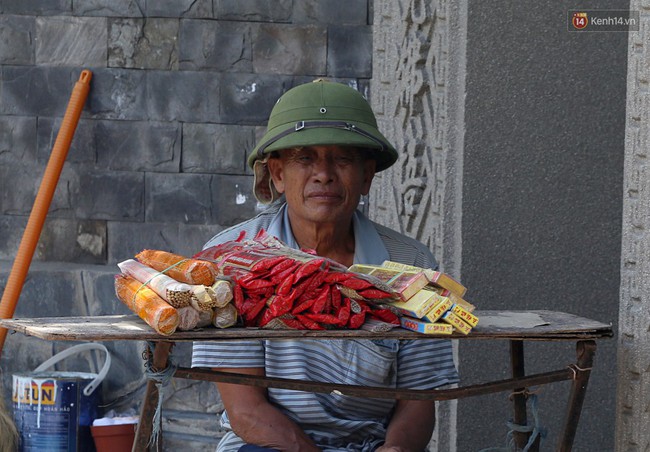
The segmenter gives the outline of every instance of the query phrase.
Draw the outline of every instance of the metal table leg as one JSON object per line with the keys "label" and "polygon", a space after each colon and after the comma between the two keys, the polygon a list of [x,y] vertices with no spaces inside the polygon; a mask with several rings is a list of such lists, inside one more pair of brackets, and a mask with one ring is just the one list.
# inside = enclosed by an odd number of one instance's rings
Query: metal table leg
{"label": "metal table leg", "polygon": [[[510,343],[511,366],[513,378],[519,378],[525,376],[524,359],[524,345],[522,340],[511,340]],[[526,388],[516,388],[513,394],[514,416],[513,420],[516,425],[527,425],[526,395],[525,394]],[[529,434],[525,432],[514,432],[514,437],[515,443],[518,449],[523,449],[528,441]]]}
{"label": "metal table leg", "polygon": [[557,450],[560,452],[567,452],[571,451],[577,428],[593,362],[593,358],[596,350],[596,342],[593,340],[586,340],[582,341],[578,341],[576,346],[577,356],[577,364],[570,366],[574,373],[567,409],[567,413],[563,430]]}

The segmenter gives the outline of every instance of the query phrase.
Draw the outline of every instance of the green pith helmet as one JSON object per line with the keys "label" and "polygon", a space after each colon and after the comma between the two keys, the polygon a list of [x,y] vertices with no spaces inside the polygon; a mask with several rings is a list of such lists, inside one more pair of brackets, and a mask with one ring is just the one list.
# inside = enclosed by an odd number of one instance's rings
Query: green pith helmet
{"label": "green pith helmet", "polygon": [[279,197],[270,179],[266,165],[267,156],[273,151],[305,146],[326,145],[350,146],[375,150],[376,171],[381,171],[391,166],[398,158],[397,152],[390,142],[379,132],[374,114],[366,99],[356,90],[344,84],[318,80],[291,89],[279,98],[271,112],[266,132],[248,158],[248,163],[255,171],[255,184],[254,191],[258,200],[263,203],[271,202]]}

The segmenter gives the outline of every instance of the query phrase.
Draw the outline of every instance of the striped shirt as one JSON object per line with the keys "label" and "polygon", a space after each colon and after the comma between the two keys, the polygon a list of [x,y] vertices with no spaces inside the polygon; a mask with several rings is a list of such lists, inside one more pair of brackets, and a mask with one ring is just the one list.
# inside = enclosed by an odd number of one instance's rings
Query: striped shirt
{"label": "striped shirt", "polygon": [[[192,367],[264,367],[266,376],[332,383],[397,388],[430,389],[459,381],[453,361],[450,341],[442,339],[412,340],[278,340],[211,342],[195,342],[193,348]],[[357,398],[334,394],[321,394],[270,388],[268,392],[269,400],[295,422],[325,451],[372,451],[382,443],[395,401],[390,399]],[[353,223],[355,238],[355,263],[381,264],[386,259],[427,268],[436,268],[436,263],[431,253],[423,244],[369,220],[357,211]],[[224,231],[209,241],[205,247],[236,239],[242,229],[250,238],[262,228],[291,246],[297,246],[291,232],[284,204],[277,203],[252,219]],[[230,430],[221,441],[217,451],[235,451],[245,443]],[[227,413],[223,413],[222,424],[225,428],[230,428]]]}

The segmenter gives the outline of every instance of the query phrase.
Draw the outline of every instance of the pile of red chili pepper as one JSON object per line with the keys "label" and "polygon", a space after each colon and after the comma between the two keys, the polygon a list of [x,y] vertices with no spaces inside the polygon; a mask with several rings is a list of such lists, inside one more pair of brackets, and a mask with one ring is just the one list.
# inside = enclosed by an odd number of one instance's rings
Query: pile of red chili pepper
{"label": "pile of red chili pepper", "polygon": [[252,327],[304,329],[318,330],[323,329],[359,329],[368,317],[399,326],[399,319],[395,313],[381,306],[381,302],[397,298],[389,287],[374,277],[348,271],[346,267],[330,259],[316,256],[314,251],[292,249],[262,230],[253,240],[245,240],[245,233],[240,234],[239,238],[201,251],[194,258],[213,262],[220,274],[232,278],[233,282],[234,305],[243,320],[244,326]]}

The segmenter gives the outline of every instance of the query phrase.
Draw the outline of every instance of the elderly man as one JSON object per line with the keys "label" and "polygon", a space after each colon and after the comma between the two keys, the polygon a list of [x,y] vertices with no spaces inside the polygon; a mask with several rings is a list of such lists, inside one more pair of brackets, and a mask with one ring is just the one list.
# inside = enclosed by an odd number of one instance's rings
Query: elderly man
{"label": "elderly man", "polygon": [[[207,243],[206,247],[234,239],[244,230],[249,238],[262,228],[292,247],[314,249],[318,254],[348,266],[354,263],[381,264],[385,259],[428,268],[436,268],[431,251],[418,242],[369,220],[357,208],[361,196],[368,193],[375,173],[387,168],[397,160],[397,151],[378,130],[373,112],[361,94],[346,85],[318,80],[289,90],[277,102],[270,115],[267,131],[248,159],[255,173],[254,191],[257,199],[272,206],[256,217],[220,233]],[[225,409],[221,424],[229,430],[218,446],[218,451],[276,450],[285,451],[423,451],[428,443],[435,424],[435,402],[355,398],[337,394],[322,394],[217,383]],[[248,374],[358,385],[424,389],[430,389],[459,381],[448,340],[399,341],[392,340],[265,340],[221,343],[194,343],[192,365]]]}

